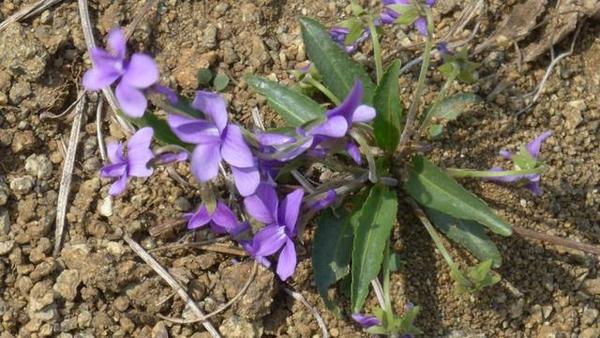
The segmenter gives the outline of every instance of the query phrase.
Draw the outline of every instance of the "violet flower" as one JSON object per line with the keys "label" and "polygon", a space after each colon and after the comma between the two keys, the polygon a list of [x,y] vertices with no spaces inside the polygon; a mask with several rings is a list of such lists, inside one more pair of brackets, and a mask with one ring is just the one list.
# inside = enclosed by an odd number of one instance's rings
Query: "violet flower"
{"label": "violet flower", "polygon": [[200,228],[210,223],[210,227],[213,232],[217,234],[229,233],[233,236],[237,235],[249,228],[248,223],[240,223],[233,212],[225,203],[218,201],[214,210],[209,211],[205,204],[201,204],[195,212],[183,214],[188,221],[187,226],[189,230]]}
{"label": "violet flower", "polygon": [[377,317],[373,316],[370,316],[359,313],[355,313],[351,315],[351,316],[354,321],[358,323],[361,327],[366,329],[371,327],[374,326],[380,325],[380,321]]}
{"label": "violet flower", "polygon": [[333,189],[329,189],[326,194],[326,195],[319,199],[309,204],[308,203],[308,207],[314,211],[319,211],[328,207],[334,203],[337,197],[337,192]]}
{"label": "violet flower", "polygon": [[[526,174],[524,175],[511,175],[487,178],[488,180],[497,182],[512,183],[524,180],[529,181],[524,187],[531,191],[535,196],[539,196],[543,194],[543,191],[540,186],[541,174]],[[524,149],[534,161],[537,161],[540,154],[542,144],[546,139],[552,135],[552,131],[546,131],[527,144]],[[506,150],[502,149],[499,153],[504,158],[508,160],[514,160],[514,155]],[[492,167],[490,171],[499,172],[506,171],[499,167]],[[515,170],[525,169],[527,168],[522,168],[515,163]]]}
{"label": "violet flower", "polygon": [[[380,19],[383,24],[391,24],[395,23],[398,18],[404,14],[388,7],[390,5],[395,5],[406,6],[407,10],[411,7],[411,0],[383,0],[384,9],[380,15]],[[416,18],[414,22],[414,26],[419,32],[423,36],[428,36],[427,21],[425,17],[421,15]],[[425,4],[430,7],[433,7],[438,0],[426,0]]]}
{"label": "violet flower", "polygon": [[189,153],[186,151],[175,152],[171,151],[167,151],[156,155],[157,164],[164,165],[176,162],[186,161],[189,157]]}
{"label": "violet flower", "polygon": [[242,196],[248,196],[254,193],[260,181],[260,177],[255,159],[250,148],[247,144],[239,126],[229,123],[225,102],[219,94],[203,91],[198,91],[194,100],[192,106],[205,114],[206,120],[187,117],[175,114],[169,114],[168,122],[172,130],[182,141],[196,145],[191,156],[191,171],[200,182],[206,182],[215,178],[218,174],[221,161],[225,160],[231,167],[236,187]]}
{"label": "violet flower", "polygon": [[139,130],[131,137],[127,143],[127,153],[124,157],[122,142],[109,143],[107,146],[107,154],[111,164],[104,166],[101,170],[101,176],[104,177],[118,178],[111,186],[108,193],[113,196],[119,195],[125,190],[127,183],[129,177],[147,177],[153,174],[153,169],[147,166],[150,161],[155,157],[150,147],[153,135],[153,128],[146,127]]}
{"label": "violet flower", "polygon": [[264,265],[269,266],[270,264],[266,257],[274,254],[281,249],[277,265],[276,271],[280,279],[284,281],[290,277],[293,273],[297,264],[296,252],[293,239],[296,235],[296,225],[304,192],[301,188],[295,190],[286,196],[280,203],[275,190],[272,186],[263,183],[257,189],[255,194],[244,199],[244,203],[247,211],[253,218],[266,225],[254,237],[251,242],[245,244],[245,248],[252,256]]}
{"label": "violet flower", "polygon": [[142,91],[157,82],[159,75],[157,66],[153,59],[148,55],[140,53],[134,53],[128,61],[126,57],[126,38],[122,29],[114,29],[108,35],[107,41],[110,52],[98,47],[91,48],[90,55],[94,66],[84,74],[82,82],[86,90],[95,91],[109,86],[116,81],[120,79],[115,91],[116,97],[124,113],[135,118],[142,117],[147,107],[147,99]]}
{"label": "violet flower", "polygon": [[334,27],[330,29],[330,35],[333,41],[337,43],[341,47],[349,54],[353,54],[357,51],[359,46],[370,37],[370,30],[367,28],[364,29],[362,33],[358,38],[347,45],[346,42],[346,38],[349,33],[350,29],[343,27]]}

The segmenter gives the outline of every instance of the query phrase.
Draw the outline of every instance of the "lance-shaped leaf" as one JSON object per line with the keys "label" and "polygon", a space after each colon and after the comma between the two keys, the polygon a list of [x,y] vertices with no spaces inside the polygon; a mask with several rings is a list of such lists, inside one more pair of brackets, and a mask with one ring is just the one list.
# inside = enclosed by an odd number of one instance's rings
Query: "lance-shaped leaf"
{"label": "lance-shaped leaf", "polygon": [[439,136],[443,130],[443,126],[449,121],[457,119],[461,114],[465,112],[474,104],[481,102],[481,98],[474,94],[457,94],[445,98],[433,105],[426,115],[424,122],[424,127],[426,127],[429,135],[434,138]]}
{"label": "lance-shaped leaf", "polygon": [[337,98],[343,100],[350,92],[356,80],[360,80],[363,85],[365,93],[363,100],[365,104],[371,104],[375,88],[374,84],[362,65],[355,61],[336,43],[331,39],[328,31],[318,22],[310,18],[302,17],[300,20],[303,41],[309,58],[323,77],[323,81],[328,89],[330,89]]}
{"label": "lance-shaped leaf", "polygon": [[351,214],[343,208],[337,209],[338,218],[330,208],[324,211],[317,221],[317,228],[314,241],[312,253],[312,263],[316,287],[328,308],[332,310],[336,309],[335,304],[328,298],[328,289],[335,283],[349,274],[349,266],[351,254],[353,231],[350,221]]}
{"label": "lance-shaped leaf", "polygon": [[399,142],[400,136],[401,121],[403,113],[402,104],[399,97],[399,88],[398,81],[400,69],[400,61],[395,60],[387,70],[383,76],[381,81],[375,92],[374,103],[377,113],[373,124],[374,130],[375,138],[379,147],[384,150],[392,153],[396,148]]}
{"label": "lance-shaped leaf", "polygon": [[290,126],[299,126],[307,122],[324,116],[325,109],[309,97],[299,92],[277,83],[254,75],[250,75],[245,78],[247,83],[259,93],[267,98],[269,105],[274,109],[287,121]]}
{"label": "lance-shaped leaf", "polygon": [[456,218],[435,210],[426,208],[425,211],[431,222],[450,239],[467,249],[472,254],[481,261],[485,261],[489,260],[493,262],[493,267],[499,267],[502,261],[500,253],[496,246],[485,232],[482,225],[477,222]]}
{"label": "lance-shaped leaf", "polygon": [[386,186],[378,184],[373,186],[359,213],[358,217],[351,217],[355,229],[352,254],[352,266],[351,273],[352,279],[351,290],[352,313],[360,312],[367,296],[370,283],[379,273],[382,265],[385,248],[394,222],[395,224],[398,204],[396,192],[389,190]]}
{"label": "lance-shaped leaf", "polygon": [[457,218],[475,221],[487,227],[492,231],[500,235],[507,236],[512,234],[511,226],[505,221],[494,213],[484,202],[472,193],[463,188],[460,184],[431,162],[422,156],[418,155],[413,158],[410,166],[408,179],[404,184],[405,190],[422,206],[442,212]]}

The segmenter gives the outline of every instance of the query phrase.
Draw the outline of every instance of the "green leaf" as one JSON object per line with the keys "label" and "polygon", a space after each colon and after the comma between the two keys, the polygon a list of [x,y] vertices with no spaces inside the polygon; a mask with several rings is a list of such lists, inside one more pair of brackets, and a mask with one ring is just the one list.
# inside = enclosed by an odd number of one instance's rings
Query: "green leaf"
{"label": "green leaf", "polygon": [[390,253],[389,264],[389,271],[391,272],[395,272],[399,271],[403,264],[404,264],[400,257],[397,253],[392,253],[391,255]]}
{"label": "green leaf", "polygon": [[166,145],[177,145],[186,148],[190,149],[190,145],[181,141],[171,130],[166,121],[157,117],[157,116],[150,112],[146,112],[143,117],[139,118],[131,118],[125,117],[130,121],[139,128],[147,127],[148,126],[154,128],[154,139],[161,144]]}
{"label": "green leaf", "polygon": [[332,285],[349,274],[349,265],[350,261],[353,231],[350,222],[350,213],[341,207],[337,212],[340,217],[337,217],[331,209],[325,210],[317,220],[317,228],[313,245],[312,258],[313,271],[317,289],[329,309],[332,310],[337,307],[332,303],[328,296],[328,289]]}
{"label": "green leaf", "polygon": [[472,105],[481,102],[481,98],[474,94],[457,94],[445,98],[433,105],[426,115],[424,126],[428,128],[428,132],[431,137],[437,137],[440,133],[440,126],[441,126],[449,121],[454,120],[469,109]]}
{"label": "green leaf", "polygon": [[442,212],[457,218],[475,221],[484,225],[497,234],[504,236],[510,236],[512,232],[511,226],[505,221],[498,216],[480,199],[472,193],[468,191],[446,173],[424,157],[417,154],[413,159],[410,166],[408,179],[404,184],[404,189],[422,206]]}
{"label": "green leaf", "polygon": [[517,169],[522,170],[535,169],[539,165],[539,161],[537,160],[530,154],[525,145],[521,145],[518,152],[512,156],[512,160],[514,164]]}
{"label": "green leaf", "polygon": [[305,95],[274,82],[254,75],[249,75],[245,78],[247,83],[262,95],[266,97],[270,106],[274,109],[287,121],[290,126],[299,126],[307,122],[324,116],[325,109],[309,97]]}
{"label": "green leaf", "polygon": [[373,97],[375,85],[362,65],[352,59],[338,44],[331,40],[329,33],[321,24],[311,18],[301,17],[300,22],[304,44],[309,58],[314,64],[322,76],[324,84],[331,90],[336,97],[342,100],[346,97],[353,87],[356,80],[361,80],[364,90],[363,102],[371,105]]}
{"label": "green leaf", "polygon": [[382,264],[385,247],[391,231],[392,227],[396,220],[397,209],[398,205],[396,192],[389,190],[385,185],[376,185],[371,188],[368,198],[365,201],[360,211],[359,217],[353,218],[355,230],[352,254],[352,265],[351,274],[352,278],[351,295],[352,313],[360,312],[367,296],[369,289],[370,282],[379,274]]}
{"label": "green leaf", "polygon": [[226,74],[218,73],[214,80],[214,89],[219,92],[224,90],[228,85],[230,81],[229,77]]}
{"label": "green leaf", "polygon": [[478,259],[481,261],[489,260],[493,262],[494,267],[500,267],[502,260],[500,253],[495,244],[491,240],[484,230],[482,225],[476,222],[467,220],[459,219],[433,209],[425,208],[428,217],[433,224],[449,238],[465,248]]}
{"label": "green leaf", "polygon": [[197,75],[198,83],[201,87],[207,87],[211,84],[210,83],[213,78],[213,74],[210,70],[206,68],[203,68],[198,71]]}
{"label": "green leaf", "polygon": [[492,260],[486,260],[473,267],[469,268],[466,276],[456,269],[450,272],[457,284],[457,291],[459,294],[467,292],[476,293],[487,287],[491,286],[499,282],[501,279],[500,275],[491,270],[492,264]]}
{"label": "green leaf", "polygon": [[399,88],[398,81],[400,70],[400,60],[395,60],[389,67],[383,76],[381,82],[375,92],[374,101],[374,105],[377,112],[373,125],[374,129],[375,138],[379,147],[384,150],[390,152],[394,152],[399,142],[400,137],[401,121],[403,113],[402,104],[399,97]]}

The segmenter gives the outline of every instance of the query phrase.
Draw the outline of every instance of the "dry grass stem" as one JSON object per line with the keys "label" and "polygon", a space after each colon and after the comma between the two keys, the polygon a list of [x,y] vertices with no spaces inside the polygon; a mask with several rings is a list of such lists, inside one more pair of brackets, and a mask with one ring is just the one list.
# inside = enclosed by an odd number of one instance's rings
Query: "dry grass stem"
{"label": "dry grass stem", "polygon": [[47,8],[61,1],[62,0],[40,0],[35,3],[18,11],[3,21],[0,25],[0,31],[4,30],[7,26],[14,22],[17,22],[22,19],[30,17],[39,13],[43,11]]}
{"label": "dry grass stem", "polygon": [[288,288],[284,288],[284,291],[289,295],[293,297],[294,299],[299,301],[310,310],[314,317],[322,333],[321,333],[323,338],[328,338],[329,336],[328,330],[324,320],[316,308],[314,307],[305,299],[303,295]]}

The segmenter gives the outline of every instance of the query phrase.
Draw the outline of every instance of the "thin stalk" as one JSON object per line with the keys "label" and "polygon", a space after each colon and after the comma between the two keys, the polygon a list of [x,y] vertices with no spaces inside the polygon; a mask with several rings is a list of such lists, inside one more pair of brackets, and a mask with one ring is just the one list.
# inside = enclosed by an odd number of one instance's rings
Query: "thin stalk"
{"label": "thin stalk", "polygon": [[543,173],[543,168],[527,169],[520,170],[500,171],[496,172],[492,171],[482,171],[467,169],[450,168],[445,170],[450,176],[455,177],[500,177],[521,175],[538,174]]}
{"label": "thin stalk", "polygon": [[437,248],[451,269],[458,270],[458,267],[445,247],[442,241],[437,232],[434,228],[432,224],[427,217],[424,212],[414,201],[409,199],[409,202],[413,208],[417,216],[421,222],[425,227]]}
{"label": "thin stalk", "polygon": [[391,303],[390,286],[390,271],[389,267],[390,255],[390,244],[388,239],[385,245],[384,257],[383,266],[383,294],[384,298],[385,306],[384,310],[389,321],[393,320],[393,311]]}
{"label": "thin stalk", "polygon": [[[433,46],[432,32],[430,28],[426,40],[425,48],[423,54],[423,60],[415,92],[414,97],[408,112],[403,132],[402,132],[399,144],[399,149],[406,145],[410,139],[414,128],[413,124],[415,123],[416,117],[421,100],[422,93],[424,88],[426,78],[431,58],[431,53]],[[429,28],[433,27],[431,10],[427,8],[426,11],[426,17]]]}
{"label": "thin stalk", "polygon": [[339,105],[341,103],[340,99],[335,96],[331,91],[318,81],[313,78],[310,76],[306,76],[305,79],[310,84],[317,89],[331,100],[335,105]]}
{"label": "thin stalk", "polygon": [[378,85],[380,83],[383,75],[383,66],[381,48],[379,39],[376,27],[374,23],[374,19],[369,17],[368,24],[369,28],[373,45],[373,49],[375,62],[377,82]]}
{"label": "thin stalk", "polygon": [[459,73],[459,72],[455,70],[450,75],[441,89],[436,98],[434,102],[426,115],[422,120],[420,129],[424,128],[430,125],[431,121],[431,115],[436,109],[442,100],[446,97],[450,87],[455,80]]}

